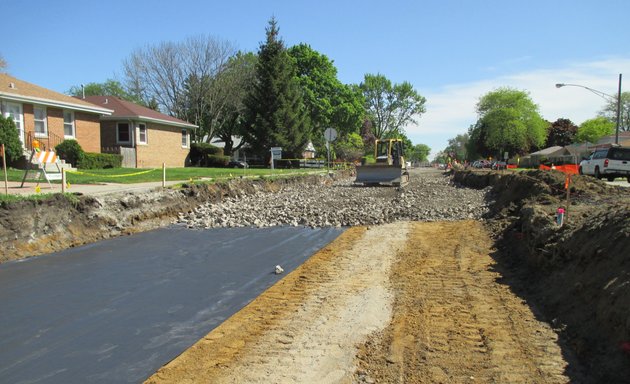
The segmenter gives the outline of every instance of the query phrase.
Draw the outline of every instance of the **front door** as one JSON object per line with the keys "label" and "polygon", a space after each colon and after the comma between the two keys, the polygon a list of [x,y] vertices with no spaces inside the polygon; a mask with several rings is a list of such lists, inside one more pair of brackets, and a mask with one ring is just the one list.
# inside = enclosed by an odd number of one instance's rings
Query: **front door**
{"label": "front door", "polygon": [[19,134],[19,137],[21,141],[24,147],[24,139],[25,141],[24,132],[24,126],[22,109],[22,105],[17,103],[10,103],[8,102],[4,105],[6,106],[5,111],[5,117],[11,117],[15,124]]}

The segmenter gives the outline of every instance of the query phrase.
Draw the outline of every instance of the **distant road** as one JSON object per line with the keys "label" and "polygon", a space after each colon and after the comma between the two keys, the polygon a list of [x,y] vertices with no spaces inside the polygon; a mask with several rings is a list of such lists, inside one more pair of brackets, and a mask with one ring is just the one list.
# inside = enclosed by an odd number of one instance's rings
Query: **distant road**
{"label": "distant road", "polygon": [[172,227],[125,237],[117,238],[53,254],[0,265],[0,383],[140,383],[163,365],[174,358],[281,278],[272,272],[278,263],[288,273],[321,248],[337,237],[343,230],[334,228],[316,229],[291,227],[191,230],[181,227]]}

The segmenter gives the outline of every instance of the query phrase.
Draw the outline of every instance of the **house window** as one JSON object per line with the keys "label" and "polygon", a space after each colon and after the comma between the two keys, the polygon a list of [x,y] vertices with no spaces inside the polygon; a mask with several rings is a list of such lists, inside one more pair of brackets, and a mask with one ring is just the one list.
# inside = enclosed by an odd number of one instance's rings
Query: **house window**
{"label": "house window", "polygon": [[187,130],[183,130],[181,131],[182,135],[181,137],[182,141],[182,146],[183,148],[187,148],[188,146],[188,134]]}
{"label": "house window", "polygon": [[117,126],[117,143],[130,143],[130,130],[129,123],[118,123]]}
{"label": "house window", "polygon": [[64,136],[67,138],[74,138],[75,136],[75,125],[74,114],[73,112],[68,110],[64,110],[63,112],[64,120]]}
{"label": "house window", "polygon": [[34,106],[34,116],[35,130],[35,134],[39,136],[47,136],[47,129],[46,108],[39,106]]}
{"label": "house window", "polygon": [[139,124],[138,127],[138,131],[139,135],[138,139],[138,143],[143,144],[147,144],[147,129],[145,124]]}
{"label": "house window", "polygon": [[20,141],[24,144],[24,130],[23,121],[22,104],[10,103],[4,103],[4,114],[7,118],[11,117],[14,123],[19,134]]}

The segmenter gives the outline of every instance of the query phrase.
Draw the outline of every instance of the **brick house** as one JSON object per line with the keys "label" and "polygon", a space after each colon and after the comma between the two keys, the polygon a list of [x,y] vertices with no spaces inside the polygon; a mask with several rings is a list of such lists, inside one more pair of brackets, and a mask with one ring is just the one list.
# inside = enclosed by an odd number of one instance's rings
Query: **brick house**
{"label": "brick house", "polygon": [[33,140],[37,140],[45,149],[53,148],[65,139],[76,139],[86,152],[100,152],[101,147],[100,132],[100,117],[112,114],[112,110],[26,82],[4,73],[0,73],[0,112],[6,117],[12,117],[19,132],[19,136],[26,150],[31,151]]}
{"label": "brick house", "polygon": [[100,122],[101,152],[108,153],[119,153],[123,155],[123,167],[150,168],[161,167],[163,162],[170,167],[185,167],[190,148],[190,131],[198,126],[122,99],[110,96],[88,96],[84,100],[102,108],[113,109],[113,114],[102,117]]}

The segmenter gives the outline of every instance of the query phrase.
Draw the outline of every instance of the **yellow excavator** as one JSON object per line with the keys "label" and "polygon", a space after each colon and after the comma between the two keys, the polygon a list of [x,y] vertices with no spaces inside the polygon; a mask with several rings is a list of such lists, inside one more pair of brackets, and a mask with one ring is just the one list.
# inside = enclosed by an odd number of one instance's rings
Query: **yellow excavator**
{"label": "yellow excavator", "polygon": [[403,141],[400,139],[375,140],[375,163],[362,165],[356,167],[356,176],[355,183],[361,183],[364,185],[388,185],[401,187],[407,184],[409,180],[409,175],[403,155]]}

